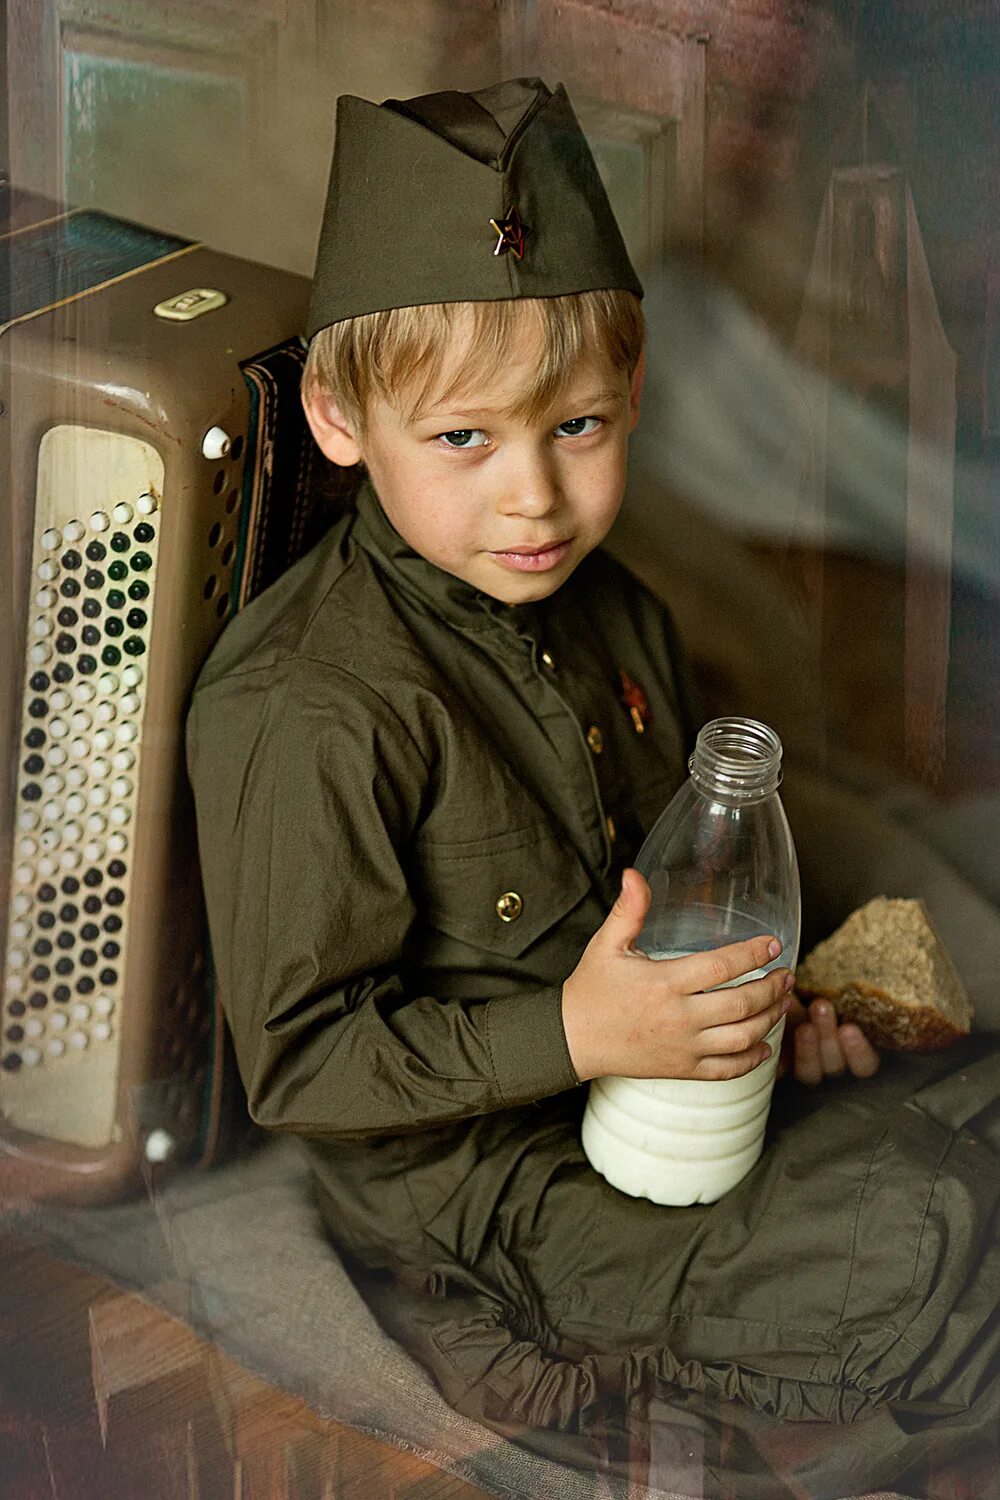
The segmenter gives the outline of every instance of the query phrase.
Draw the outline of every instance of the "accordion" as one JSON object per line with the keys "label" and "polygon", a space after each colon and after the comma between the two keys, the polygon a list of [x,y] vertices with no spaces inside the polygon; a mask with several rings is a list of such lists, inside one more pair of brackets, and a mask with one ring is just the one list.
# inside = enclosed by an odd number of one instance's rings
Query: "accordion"
{"label": "accordion", "polygon": [[299,402],[307,281],[89,210],[73,210],[0,187],[0,471],[8,649],[0,662],[0,721],[8,773],[0,815],[0,1004],[0,1193],[7,1201],[39,1197],[105,1202],[131,1191],[154,1161],[210,1161],[220,1150],[227,1118],[246,1119],[213,986],[200,887],[193,809],[183,765],[183,722],[194,677],[226,620],[317,540],[342,502],[334,472],[312,443]]}

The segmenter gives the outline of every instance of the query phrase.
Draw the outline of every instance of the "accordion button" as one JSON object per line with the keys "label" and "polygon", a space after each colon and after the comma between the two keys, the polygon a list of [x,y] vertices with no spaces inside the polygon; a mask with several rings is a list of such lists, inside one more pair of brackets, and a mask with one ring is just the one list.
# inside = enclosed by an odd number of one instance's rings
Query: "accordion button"
{"label": "accordion button", "polygon": [[51,694],[50,701],[50,708],[56,712],[61,712],[70,707],[72,701],[70,695],[63,690],[56,690]]}
{"label": "accordion button", "polygon": [[93,684],[88,682],[79,682],[74,689],[74,698],[81,703],[86,703],[92,701],[96,695],[96,690]]}
{"label": "accordion button", "polygon": [[12,908],[15,914],[20,915],[26,915],[31,909],[31,898],[23,893],[19,893],[14,896],[12,903]]}
{"label": "accordion button", "polygon": [[116,752],[112,759],[112,763],[115,769],[121,771],[127,771],[135,764],[135,756],[132,751],[125,749]]}
{"label": "accordion button", "polygon": [[90,763],[90,773],[96,779],[104,779],[109,775],[111,768],[111,762],[99,756]]}
{"label": "accordion button", "polygon": [[108,515],[100,510],[92,514],[90,518],[90,525],[91,529],[98,532],[102,532],[108,529],[110,523]]}
{"label": "accordion button", "polygon": [[122,680],[127,687],[133,688],[139,685],[143,679],[143,675],[142,668],[137,665],[127,665],[122,672]]}
{"label": "accordion button", "polygon": [[54,800],[50,800],[42,807],[43,815],[48,822],[52,823],[56,823],[63,817],[63,808],[61,804]]}
{"label": "accordion button", "polygon": [[56,873],[57,867],[56,861],[51,856],[43,856],[38,863],[38,870],[41,875],[46,878],[50,878]]}
{"label": "accordion button", "polygon": [[37,841],[31,837],[26,837],[21,840],[19,847],[19,852],[26,858],[33,858],[39,853],[39,846]]}
{"label": "accordion button", "polygon": [[46,792],[52,795],[56,795],[63,791],[65,785],[64,778],[57,773],[51,773],[44,778],[43,785]]}
{"label": "accordion button", "polygon": [[73,713],[71,720],[72,727],[79,732],[84,732],[90,728],[92,723],[91,717],[84,709],[79,709]]}
{"label": "accordion button", "polygon": [[78,792],[71,794],[66,801],[66,811],[75,816],[81,814],[84,810],[86,806],[86,798]]}
{"label": "accordion button", "polygon": [[156,496],[150,493],[144,493],[137,498],[136,507],[139,513],[143,515],[150,515],[155,513],[158,507],[158,502]]}
{"label": "accordion button", "polygon": [[95,1040],[100,1041],[105,1041],[111,1036],[111,1028],[108,1022],[104,1021],[99,1021],[94,1024],[92,1028],[92,1033]]}
{"label": "accordion button", "polygon": [[45,582],[51,582],[57,577],[59,569],[58,564],[54,559],[46,559],[38,566],[37,573],[39,578]]}
{"label": "accordion button", "polygon": [[71,845],[79,842],[83,835],[83,830],[80,824],[74,821],[66,822],[63,831],[64,842]]}
{"label": "accordion button", "polygon": [[44,1028],[43,1023],[35,1017],[31,1017],[25,1022],[24,1029],[25,1035],[33,1039],[39,1038],[43,1034]]}
{"label": "accordion button", "polygon": [[108,838],[108,847],[109,851],[115,854],[120,854],[125,852],[128,848],[128,839],[122,832],[112,832]]}
{"label": "accordion button", "polygon": [[90,747],[87,741],[81,737],[74,737],[70,743],[70,749],[74,756],[82,758],[89,754]]}
{"label": "accordion button", "polygon": [[54,589],[47,587],[38,591],[35,596],[35,602],[37,607],[44,609],[51,608],[57,602],[58,596]]}
{"label": "accordion button", "polygon": [[99,721],[103,723],[109,723],[115,720],[117,716],[117,711],[115,705],[110,702],[101,702],[97,707],[96,712],[96,716]]}
{"label": "accordion button", "polygon": [[112,822],[120,826],[127,824],[130,820],[131,816],[131,812],[129,808],[119,803],[111,809],[110,815]]}
{"label": "accordion button", "polygon": [[63,720],[56,718],[51,721],[49,725],[49,731],[52,736],[57,739],[65,737],[68,732],[68,727]]}
{"label": "accordion button", "polygon": [[83,847],[83,853],[85,858],[89,861],[93,862],[99,860],[103,857],[104,847],[101,843],[91,840],[86,843]]}
{"label": "accordion button", "polygon": [[49,1020],[50,1030],[57,1031],[65,1030],[68,1024],[68,1018],[65,1012],[60,1010],[54,1011]]}
{"label": "accordion button", "polygon": [[79,1050],[83,1050],[87,1047],[89,1038],[85,1032],[79,1030],[70,1033],[68,1040],[71,1046]]}
{"label": "accordion button", "polygon": [[114,736],[110,730],[106,729],[101,729],[96,732],[94,736],[94,744],[97,749],[102,752],[110,750],[114,743]]}
{"label": "accordion button", "polygon": [[140,699],[138,694],[132,693],[124,694],[121,700],[121,707],[123,712],[128,713],[133,713],[137,712],[140,706]]}
{"label": "accordion button", "polygon": [[66,524],[62,530],[62,537],[65,542],[70,543],[78,542],[84,535],[85,529],[82,523],[76,519]]}
{"label": "accordion button", "polygon": [[44,638],[50,636],[53,629],[53,625],[51,620],[44,616],[40,616],[35,619],[32,627],[34,635],[39,638]]}
{"label": "accordion button", "polygon": [[41,540],[43,546],[48,550],[52,550],[61,546],[62,540],[59,531],[52,528],[48,528],[43,532]]}
{"label": "accordion button", "polygon": [[134,742],[137,737],[138,732],[134,723],[127,721],[119,725],[117,731],[117,736],[120,742],[127,744]]}
{"label": "accordion button", "polygon": [[96,785],[90,789],[90,801],[93,806],[98,807],[104,806],[109,802],[110,794],[107,787],[103,785]]}
{"label": "accordion button", "polygon": [[98,679],[98,688],[102,694],[109,695],[117,691],[118,687],[118,679],[113,674],[105,673]]}
{"label": "accordion button", "polygon": [[107,824],[106,819],[100,814],[94,813],[89,816],[86,821],[86,830],[92,834],[101,834],[106,831]]}
{"label": "accordion button", "polygon": [[73,1020],[80,1021],[85,1021],[89,1019],[91,1014],[90,1006],[84,1002],[75,1002],[71,1008],[70,1013]]}
{"label": "accordion button", "polygon": [[31,924],[21,919],[17,919],[10,924],[10,935],[16,940],[22,940],[28,937],[31,931]]}
{"label": "accordion button", "polygon": [[127,502],[119,502],[113,507],[112,512],[113,519],[117,523],[128,523],[133,517],[133,509]]}
{"label": "accordion button", "polygon": [[30,660],[33,664],[38,665],[47,661],[51,655],[51,647],[46,643],[42,642],[38,642],[31,647],[30,654]]}
{"label": "accordion button", "polygon": [[105,994],[99,994],[96,998],[94,1004],[94,1010],[96,1015],[105,1017],[109,1016],[113,1013],[114,1007],[114,1002],[110,997]]}
{"label": "accordion button", "polygon": [[[23,992],[24,988],[24,984],[23,977],[19,974],[13,973],[8,975],[5,981],[5,986],[6,990],[9,995],[17,995]],[[19,1002],[14,1003],[21,1006],[20,1011],[16,1012],[12,1009],[12,1013],[23,1013],[23,1003]]]}
{"label": "accordion button", "polygon": [[126,797],[132,792],[132,783],[127,777],[117,777],[111,784],[111,790],[114,795],[118,797]]}
{"label": "accordion button", "polygon": [[23,968],[28,961],[29,956],[27,950],[19,948],[11,948],[8,952],[8,966],[11,968]]}
{"label": "accordion button", "polygon": [[41,1060],[42,1055],[39,1049],[33,1046],[28,1046],[23,1048],[21,1055],[22,1062],[29,1067],[36,1066]]}
{"label": "accordion button", "polygon": [[78,867],[81,862],[81,856],[79,850],[70,848],[63,851],[60,857],[60,864],[63,869],[68,870],[72,870]]}
{"label": "accordion button", "polygon": [[65,1043],[62,1038],[57,1036],[49,1039],[46,1044],[46,1049],[47,1054],[53,1057],[61,1056],[65,1050]]}

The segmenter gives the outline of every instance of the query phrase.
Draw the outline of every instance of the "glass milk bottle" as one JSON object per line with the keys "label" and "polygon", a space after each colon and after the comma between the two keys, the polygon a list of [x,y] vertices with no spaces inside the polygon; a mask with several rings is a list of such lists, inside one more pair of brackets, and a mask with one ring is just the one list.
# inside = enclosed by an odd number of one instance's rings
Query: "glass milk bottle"
{"label": "glass milk bottle", "polygon": [[[794,970],[799,942],[800,902],[796,853],[778,793],[782,750],[777,734],[759,721],[737,717],[713,720],[702,728],[689,764],[690,777],[657,821],[634,864],[651,886],[651,903],[636,946],[654,960],[686,955],[771,933],[783,948],[777,959],[732,983],[743,983],[779,966]],[[725,1081],[601,1078],[592,1081],[582,1127],[582,1144],[589,1161],[611,1184],[630,1195],[672,1205],[713,1202],[742,1179],[760,1156],[784,1025],[783,1017],[767,1036],[772,1056],[743,1077]]]}

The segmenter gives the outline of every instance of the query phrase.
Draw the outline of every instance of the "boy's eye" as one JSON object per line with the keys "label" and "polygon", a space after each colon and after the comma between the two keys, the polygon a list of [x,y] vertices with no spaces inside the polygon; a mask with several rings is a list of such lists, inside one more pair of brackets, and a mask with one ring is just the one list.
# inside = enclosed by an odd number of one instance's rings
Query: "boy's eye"
{"label": "boy's eye", "polygon": [[601,423],[601,418],[589,416],[571,419],[559,425],[556,430],[556,435],[573,437],[588,434],[594,431]]}
{"label": "boy's eye", "polygon": [[486,434],[477,429],[459,429],[440,434],[440,440],[449,446],[456,448],[481,447],[486,440]]}

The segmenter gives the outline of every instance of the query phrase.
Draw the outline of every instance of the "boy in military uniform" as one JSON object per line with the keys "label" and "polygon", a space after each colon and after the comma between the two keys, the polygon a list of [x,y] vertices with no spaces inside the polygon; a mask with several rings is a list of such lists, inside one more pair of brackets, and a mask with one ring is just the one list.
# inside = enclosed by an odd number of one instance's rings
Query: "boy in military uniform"
{"label": "boy in military uniform", "polygon": [[[967,1406],[981,1395],[960,1344],[942,1335],[971,1271],[964,1258],[941,1284],[913,1271],[939,1155],[910,1128],[906,1163],[886,1172],[877,1214],[868,1189],[871,1133],[897,1117],[914,1077],[889,1070],[885,1087],[791,1126],[748,1181],[713,1208],[666,1210],[623,1197],[590,1170],[578,1144],[585,1080],[601,1074],[718,1079],[747,1073],[769,1054],[763,1038],[790,1005],[788,970],[710,994],[777,956],[769,939],[657,964],[633,951],[649,892],[629,861],[680,781],[693,734],[670,617],[600,546],[622,502],[628,435],[638,417],[642,378],[641,290],[565,92],[520,79],[481,91],[375,104],[343,98],[310,317],[304,404],[317,444],[333,462],[366,470],[355,511],[230,625],[200,677],[189,722],[189,755],[215,965],[254,1119],[305,1139],[326,1224],[384,1318],[461,1409],[503,1430],[547,1435],[579,1458],[641,1419],[651,1395],[712,1441],[723,1414],[742,1435],[728,1458],[742,1497],[782,1493],[750,1457],[765,1414],[835,1421],[876,1415],[893,1393],[930,1403],[931,1376],[885,1319],[901,1299],[945,1339],[932,1390]],[[820,1011],[798,1028],[800,1074],[873,1073],[878,1062],[862,1035]],[[859,1234],[866,1270],[852,1281]]]}

